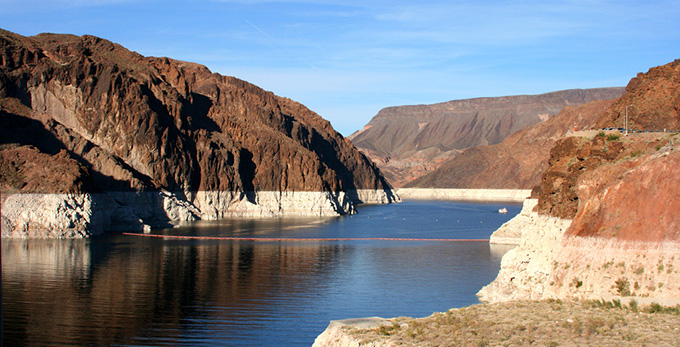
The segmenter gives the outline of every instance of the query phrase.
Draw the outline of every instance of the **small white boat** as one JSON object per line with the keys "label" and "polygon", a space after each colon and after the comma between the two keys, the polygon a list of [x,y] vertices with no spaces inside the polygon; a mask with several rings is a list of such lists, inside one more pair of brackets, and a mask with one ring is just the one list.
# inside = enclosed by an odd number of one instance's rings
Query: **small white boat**
{"label": "small white boat", "polygon": [[505,208],[502,208],[498,210],[498,213],[503,214],[507,214],[508,212],[509,211]]}

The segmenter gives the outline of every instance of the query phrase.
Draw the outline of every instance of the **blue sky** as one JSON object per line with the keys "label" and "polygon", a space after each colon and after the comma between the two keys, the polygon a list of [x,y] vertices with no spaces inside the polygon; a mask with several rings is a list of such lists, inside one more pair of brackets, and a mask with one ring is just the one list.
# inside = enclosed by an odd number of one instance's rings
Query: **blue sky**
{"label": "blue sky", "polygon": [[147,56],[164,56],[203,64],[215,72],[244,79],[274,93],[299,101],[332,122],[335,129],[346,135],[361,128],[383,107],[412,104],[426,104],[464,98],[544,93],[561,89],[624,86],[638,73],[680,58],[680,1],[597,1],[375,1],[313,0],[235,1],[225,0],[203,1],[51,0],[0,0],[0,27],[27,36],[45,32],[95,35],[108,39]]}

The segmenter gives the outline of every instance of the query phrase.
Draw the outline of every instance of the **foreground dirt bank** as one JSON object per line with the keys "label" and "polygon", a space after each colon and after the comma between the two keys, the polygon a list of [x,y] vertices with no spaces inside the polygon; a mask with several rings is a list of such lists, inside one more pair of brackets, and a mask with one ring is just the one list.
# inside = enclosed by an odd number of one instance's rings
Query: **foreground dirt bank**
{"label": "foreground dirt bank", "polygon": [[387,320],[381,325],[370,329],[348,326],[331,327],[315,341],[314,347],[329,346],[479,346],[636,346],[677,346],[680,342],[680,305],[671,308],[658,305],[638,307],[637,302],[621,305],[619,301],[608,302],[598,301],[572,301],[547,300],[543,301],[524,301],[476,305],[464,308],[450,310],[444,313],[436,313],[429,317],[416,319],[403,317]]}

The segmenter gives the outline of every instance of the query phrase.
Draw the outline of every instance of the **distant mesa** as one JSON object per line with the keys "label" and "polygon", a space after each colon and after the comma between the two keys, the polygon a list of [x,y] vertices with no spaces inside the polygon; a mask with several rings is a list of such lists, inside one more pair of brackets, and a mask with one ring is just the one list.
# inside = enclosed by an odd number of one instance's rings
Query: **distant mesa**
{"label": "distant mesa", "polygon": [[[598,88],[596,89],[573,89],[537,95],[525,95],[457,100],[437,104],[391,107],[381,110],[368,124],[364,129],[353,134],[349,137],[358,148],[377,163],[383,173],[395,187],[414,186],[410,182],[434,170],[466,149],[497,144],[515,132],[548,119],[567,106],[577,106],[595,100],[615,99],[623,94],[625,88]],[[444,185],[435,187],[446,188],[468,188],[463,185]]]}
{"label": "distant mesa", "polygon": [[[202,65],[165,58],[145,57],[99,37],[50,34],[27,37],[0,30],[0,188],[2,192],[2,237],[79,237],[117,228],[141,229],[173,222],[241,216],[335,215],[353,212],[356,204],[362,202],[390,202],[398,199],[375,165],[331,127],[330,123],[299,103],[280,97],[242,80],[213,73]],[[23,214],[18,211],[29,207],[32,212]]]}
{"label": "distant mesa", "polygon": [[566,106],[561,112],[547,120],[521,130],[511,135],[499,144],[471,148],[444,162],[437,168],[405,185],[411,188],[464,188],[531,189],[539,185],[547,168],[550,155],[549,149],[560,139],[575,129],[589,129],[597,125],[602,115],[616,100],[599,100],[576,106]]}

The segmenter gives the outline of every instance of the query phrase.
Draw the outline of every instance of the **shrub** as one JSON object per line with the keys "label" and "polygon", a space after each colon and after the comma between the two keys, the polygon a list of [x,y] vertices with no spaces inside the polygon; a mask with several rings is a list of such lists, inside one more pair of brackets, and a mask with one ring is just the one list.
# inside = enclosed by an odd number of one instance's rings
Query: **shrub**
{"label": "shrub", "polygon": [[378,329],[378,333],[382,335],[388,335],[388,336],[394,333],[400,329],[400,324],[397,322],[393,322],[392,325],[381,325]]}
{"label": "shrub", "polygon": [[623,296],[627,296],[631,294],[630,289],[630,284],[627,278],[620,278],[615,281],[616,288],[619,295]]}
{"label": "shrub", "polygon": [[649,313],[663,312],[664,311],[662,306],[659,303],[653,302],[650,306],[648,310]]}
{"label": "shrub", "polygon": [[621,135],[617,133],[611,133],[606,136],[606,140],[611,141],[616,141],[620,139]]}

